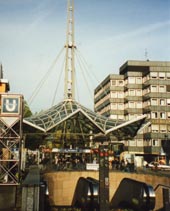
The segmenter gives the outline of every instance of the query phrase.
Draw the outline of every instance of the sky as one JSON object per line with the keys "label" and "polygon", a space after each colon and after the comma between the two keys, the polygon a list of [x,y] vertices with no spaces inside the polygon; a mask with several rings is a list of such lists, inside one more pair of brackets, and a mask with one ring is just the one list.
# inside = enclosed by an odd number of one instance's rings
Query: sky
{"label": "sky", "polygon": [[[77,49],[76,58],[76,100],[88,108],[93,109],[93,93],[95,88],[110,74],[119,74],[119,68],[128,60],[147,60],[170,61],[170,0],[74,0],[75,8],[74,16],[75,18],[75,41]],[[0,0],[0,62],[3,66],[4,78],[9,80],[10,86],[10,93],[17,94],[22,94],[33,112],[38,112],[51,107],[52,103],[56,104],[60,102],[64,99],[64,73],[63,62],[65,57],[64,50],[60,57],[59,54],[66,42],[67,0]],[[38,93],[37,87],[45,75],[46,80]],[[58,58],[54,65],[55,58]]]}

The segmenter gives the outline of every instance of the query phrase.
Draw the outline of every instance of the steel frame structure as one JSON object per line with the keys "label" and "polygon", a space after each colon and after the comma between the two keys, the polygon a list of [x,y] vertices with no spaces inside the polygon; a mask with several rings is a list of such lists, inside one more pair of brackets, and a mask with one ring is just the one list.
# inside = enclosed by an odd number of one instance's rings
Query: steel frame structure
{"label": "steel frame structure", "polygon": [[20,180],[21,166],[21,145],[23,133],[22,125],[23,119],[23,96],[21,95],[9,94],[3,94],[5,95],[1,95],[1,102],[0,123],[0,185],[18,185]]}

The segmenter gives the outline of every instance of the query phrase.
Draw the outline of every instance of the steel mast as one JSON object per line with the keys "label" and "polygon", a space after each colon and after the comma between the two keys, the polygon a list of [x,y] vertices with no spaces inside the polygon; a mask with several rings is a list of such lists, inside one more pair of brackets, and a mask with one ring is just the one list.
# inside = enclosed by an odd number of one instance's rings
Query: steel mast
{"label": "steel mast", "polygon": [[65,44],[66,52],[65,71],[65,77],[64,84],[65,82],[64,89],[64,95],[65,99],[75,99],[75,62],[74,53],[76,46],[75,47],[74,34],[74,0],[68,0],[67,13],[67,23],[66,42],[66,46]]}

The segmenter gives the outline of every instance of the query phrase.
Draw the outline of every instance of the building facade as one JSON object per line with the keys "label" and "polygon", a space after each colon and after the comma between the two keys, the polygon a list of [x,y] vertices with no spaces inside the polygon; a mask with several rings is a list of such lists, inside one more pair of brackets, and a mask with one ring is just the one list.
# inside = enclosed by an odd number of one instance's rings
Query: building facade
{"label": "building facade", "polygon": [[124,144],[125,150],[138,154],[151,155],[159,155],[163,154],[162,145],[162,140],[166,139],[170,139],[169,135],[170,131],[170,62],[150,61],[128,61],[119,68],[119,74],[111,74],[102,81],[96,88],[94,92],[94,110],[98,113],[114,119],[120,120],[121,119],[127,121],[141,115],[146,114],[148,122],[144,128],[137,135],[133,140],[125,141],[122,140]]}

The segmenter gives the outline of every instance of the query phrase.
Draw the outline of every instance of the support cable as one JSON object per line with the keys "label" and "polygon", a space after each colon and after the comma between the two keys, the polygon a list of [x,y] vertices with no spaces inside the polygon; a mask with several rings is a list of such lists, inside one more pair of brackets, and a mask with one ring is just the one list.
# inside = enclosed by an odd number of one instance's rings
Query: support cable
{"label": "support cable", "polygon": [[51,65],[48,70],[43,77],[36,87],[28,101],[29,103],[30,104],[31,104],[39,92],[41,88],[49,76],[49,74],[52,70],[56,63],[62,53],[64,49],[64,47],[63,47],[56,58]]}
{"label": "support cable", "polygon": [[85,70],[87,73],[86,68],[83,68],[84,65],[83,64],[81,61],[80,57],[76,54],[75,53],[77,60],[77,61],[79,65],[80,69],[82,73],[82,75],[85,81],[86,86],[91,97],[91,100],[93,100],[93,96],[91,94],[90,88],[88,83],[86,79]]}
{"label": "support cable", "polygon": [[51,106],[53,106],[55,102],[56,97],[58,90],[59,84],[61,81],[61,77],[63,72],[65,60],[65,58],[64,58],[60,72],[59,77],[58,79],[56,88],[54,94]]}
{"label": "support cable", "polygon": [[78,88],[78,84],[77,80],[76,69],[75,72],[75,86],[77,95],[77,99],[79,103],[80,101],[79,92]]}
{"label": "support cable", "polygon": [[98,84],[101,84],[99,85],[102,90],[103,88],[103,91],[106,97],[108,93],[106,91],[100,82],[97,78],[93,71],[88,72],[90,71],[88,70],[92,68],[89,68],[89,66],[87,62],[84,57],[78,49],[76,49],[79,55],[80,55],[79,59],[80,58],[82,63],[83,63],[88,75],[93,76],[95,82],[96,80]]}

